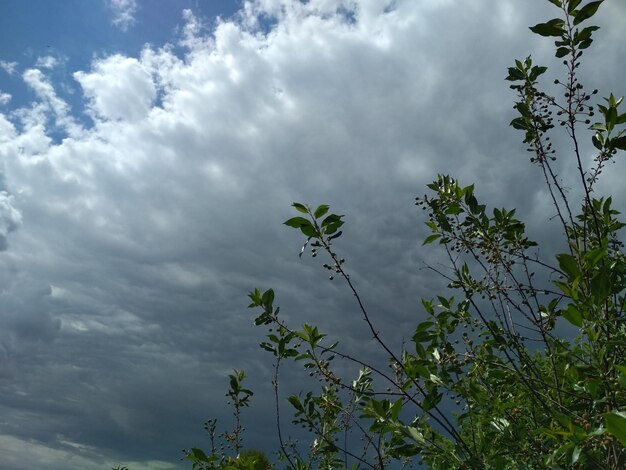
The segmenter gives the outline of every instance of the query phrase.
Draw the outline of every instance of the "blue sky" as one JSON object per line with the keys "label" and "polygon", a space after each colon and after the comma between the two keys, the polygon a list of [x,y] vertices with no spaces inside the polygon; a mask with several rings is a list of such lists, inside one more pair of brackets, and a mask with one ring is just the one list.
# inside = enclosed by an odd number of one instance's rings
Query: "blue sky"
{"label": "blue sky", "polygon": [[[104,0],[91,1],[69,0],[54,2],[43,0],[22,1],[8,0],[0,3],[0,55],[6,63],[17,63],[21,67],[34,66],[40,58],[51,57],[59,62],[52,72],[57,80],[63,80],[69,89],[59,89],[58,93],[81,112],[80,90],[71,83],[71,72],[88,69],[93,59],[117,53],[137,56],[147,43],[161,45],[172,41],[182,24],[182,10],[191,9],[207,21],[209,27],[219,18],[228,19],[240,9],[240,0],[220,0],[212,1],[190,0],[167,0],[148,2],[128,2],[128,7],[123,1],[118,4]],[[27,101],[33,99],[33,93],[23,87],[18,75],[13,77],[3,72],[0,76],[0,89],[12,95],[12,107],[24,106]],[[124,20],[124,15],[128,10],[129,20]]]}
{"label": "blue sky", "polygon": [[[189,467],[180,461],[180,449],[209,444],[201,425],[214,416],[227,428],[231,419],[224,395],[231,369],[246,369],[255,395],[244,416],[249,445],[270,451],[277,446],[271,403],[271,359],[258,348],[264,332],[254,327],[246,296],[251,289],[273,287],[287,322],[316,322],[323,331],[339,331],[345,352],[376,357],[374,346],[347,289],[328,279],[316,260],[297,258],[302,239],[283,226],[292,202],[326,203],[347,217],[343,237],[336,243],[374,319],[392,347],[399,347],[421,314],[419,299],[444,290],[446,284],[423,266],[443,262],[435,251],[420,247],[426,229],[412,202],[439,173],[449,173],[476,186],[479,196],[502,207],[517,207],[532,236],[550,246],[553,211],[537,170],[530,165],[519,134],[509,127],[514,97],[503,77],[514,59],[532,54],[536,62],[551,65],[546,84],[563,72],[552,58],[551,41],[533,36],[527,27],[550,18],[553,6],[543,0],[428,0],[251,0],[247,1],[137,0],[0,1],[0,438],[0,469],[91,470],[126,464],[133,469],[169,470]],[[626,11],[622,1],[607,0],[596,19],[601,28],[579,78],[592,89],[625,95],[626,31],[621,24]],[[624,206],[622,161],[606,173],[603,188]],[[302,388],[305,379],[290,369],[284,379],[285,394]],[[347,378],[357,372],[349,365],[343,365]],[[564,181],[572,175],[562,166]]]}

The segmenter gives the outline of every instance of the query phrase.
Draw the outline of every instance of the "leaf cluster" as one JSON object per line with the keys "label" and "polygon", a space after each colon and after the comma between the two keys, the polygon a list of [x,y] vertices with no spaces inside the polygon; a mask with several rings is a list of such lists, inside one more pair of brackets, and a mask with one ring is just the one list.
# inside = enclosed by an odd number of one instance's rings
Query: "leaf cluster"
{"label": "leaf cluster", "polygon": [[[530,237],[514,209],[488,206],[478,200],[474,185],[464,186],[451,176],[441,174],[415,202],[427,213],[429,234],[423,245],[437,244],[449,258],[447,270],[428,267],[448,281],[448,294],[422,300],[423,319],[413,330],[410,343],[393,351],[375,326],[375,316],[368,310],[333,244],[341,235],[345,216],[331,213],[329,205],[310,206],[296,202],[292,205],[298,214],[284,223],[307,237],[299,253],[326,256],[330,279],[341,278],[353,295],[364,325],[381,354],[380,361],[367,361],[331,340],[330,336],[308,322],[296,328],[284,322],[274,304],[275,291],[256,289],[249,294],[251,308],[260,310],[254,323],[269,330],[260,347],[273,355],[276,421],[282,459],[292,468],[385,468],[422,463],[433,469],[626,468],[626,262],[620,230],[624,227],[611,197],[597,197],[594,186],[606,165],[626,146],[626,114],[619,110],[622,100],[610,94],[601,104],[591,104],[597,90],[589,92],[576,75],[584,52],[591,46],[597,26],[585,24],[596,13],[604,1],[547,0],[560,9],[560,16],[529,28],[540,36],[555,38],[555,55],[565,66],[564,80],[555,82],[564,92],[558,98],[543,91],[539,80],[548,68],[534,64],[530,56],[510,66],[506,79],[517,95],[512,128],[519,130],[547,188],[565,251],[546,255]],[[292,422],[313,434],[305,455],[301,444],[285,438],[280,412],[279,371],[286,360],[308,372],[313,384],[286,399],[292,410]],[[579,200],[572,198],[554,162],[561,158],[575,167],[576,179],[567,182],[584,196]],[[589,168],[578,142],[584,132],[597,152]],[[557,151],[550,140],[555,132],[565,132],[572,147]],[[230,382],[241,407],[248,389],[238,389],[238,375]],[[347,366],[359,369],[355,378],[345,377]],[[597,112],[602,120],[590,123]]]}

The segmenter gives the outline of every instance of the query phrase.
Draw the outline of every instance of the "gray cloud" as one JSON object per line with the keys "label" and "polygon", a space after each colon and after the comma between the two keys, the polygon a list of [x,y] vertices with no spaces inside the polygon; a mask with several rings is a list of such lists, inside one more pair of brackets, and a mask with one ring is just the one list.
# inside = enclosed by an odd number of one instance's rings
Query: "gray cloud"
{"label": "gray cloud", "polygon": [[[551,215],[537,170],[530,166],[519,135],[508,127],[514,96],[503,79],[512,60],[533,51],[538,62],[550,62],[552,50],[526,28],[544,19],[549,9],[511,1],[492,2],[308,1],[246,1],[235,20],[218,22],[209,33],[189,11],[179,44],[147,46],[136,58],[119,54],[95,59],[90,70],[75,72],[91,122],[71,113],[44,70],[28,69],[23,78],[39,97],[31,106],[0,115],[0,152],[6,181],[0,192],[0,242],[9,240],[8,250],[1,253],[0,338],[1,449],[9,468],[101,468],[123,462],[134,468],[188,468],[177,460],[181,448],[209,444],[202,436],[202,421],[213,416],[228,424],[230,412],[225,405],[226,376],[233,367],[248,370],[258,405],[269,399],[269,361],[256,346],[263,334],[252,326],[253,313],[246,309],[246,293],[254,287],[275,287],[285,316],[294,323],[316,322],[326,331],[341,331],[344,348],[374,357],[373,346],[348,291],[336,282],[327,282],[317,260],[297,259],[301,237],[280,225],[290,214],[290,202],[329,203],[347,218],[345,234],[337,243],[365,300],[390,343],[398,346],[420,317],[419,299],[444,287],[422,264],[440,262],[437,254],[419,247],[425,231],[412,201],[439,172],[452,173],[468,184],[476,180],[479,195],[499,206],[517,206],[536,237],[547,237],[546,221]],[[619,95],[619,76],[626,43],[614,1],[598,19],[607,33],[594,44],[600,50],[585,78],[599,88],[608,82]],[[254,407],[246,412],[253,443],[274,448],[271,410]],[[295,371],[285,379],[285,390],[296,389],[303,379]],[[607,189],[619,188],[618,171],[608,176]],[[594,70],[612,70],[616,74],[596,74]]]}
{"label": "gray cloud", "polygon": [[7,238],[10,233],[18,229],[22,222],[22,218],[20,212],[13,207],[13,197],[5,191],[0,191],[0,251],[6,250],[8,243]]}

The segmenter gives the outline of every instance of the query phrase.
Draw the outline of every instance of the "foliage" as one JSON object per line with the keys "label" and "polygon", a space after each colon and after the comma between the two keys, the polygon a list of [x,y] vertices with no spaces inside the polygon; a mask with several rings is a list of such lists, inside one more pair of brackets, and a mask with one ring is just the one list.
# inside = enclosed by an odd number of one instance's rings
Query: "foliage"
{"label": "foliage", "polygon": [[[554,82],[563,94],[558,98],[538,89],[538,81],[548,68],[534,65],[531,57],[515,61],[506,78],[517,95],[512,127],[523,132],[523,139],[546,184],[565,251],[548,258],[528,236],[514,209],[492,208],[479,202],[473,186],[462,186],[456,179],[443,175],[428,186],[430,193],[416,199],[416,204],[427,212],[430,233],[423,244],[438,243],[449,259],[450,270],[437,272],[446,278],[452,295],[421,300],[426,318],[416,326],[410,346],[394,352],[381,336],[333,244],[342,235],[343,215],[331,213],[328,205],[292,204],[299,215],[284,222],[307,237],[299,256],[309,250],[314,258],[321,254],[329,259],[323,266],[332,278],[341,278],[354,296],[364,321],[385,360],[390,360],[389,371],[343,351],[313,324],[294,329],[283,321],[272,290],[250,292],[251,307],[261,310],[254,323],[271,329],[261,347],[274,356],[274,389],[281,456],[291,468],[386,467],[422,462],[434,469],[600,468],[617,469],[626,467],[626,262],[619,231],[624,227],[609,197],[598,197],[594,188],[603,170],[620,150],[626,150],[626,114],[619,111],[622,100],[610,95],[595,107],[590,102],[598,91],[588,92],[577,76],[582,57],[598,27],[585,25],[604,1],[548,0],[558,8],[561,16],[529,28],[538,35],[555,38],[555,56],[565,64],[565,78]],[[305,458],[300,446],[284,440],[280,414],[279,369],[285,360],[293,360],[318,380],[320,385],[287,399],[293,410],[293,423],[307,428],[315,437]],[[344,379],[333,365],[334,358],[358,365],[361,371],[354,380]],[[586,127],[590,134],[590,148],[596,148],[593,163],[587,168],[580,142]],[[558,173],[559,164],[576,166],[577,180],[565,183]],[[550,138],[564,131],[572,147],[557,152]],[[572,200],[572,188],[579,190],[583,201]],[[596,111],[601,120],[592,123]]]}
{"label": "foliage", "polygon": [[[272,468],[267,458],[262,452],[253,449],[242,451],[243,444],[242,439],[242,434],[245,429],[241,424],[241,409],[249,406],[253,392],[242,385],[246,375],[243,371],[235,370],[229,377],[229,388],[226,396],[230,398],[229,403],[232,407],[235,425],[232,431],[221,433],[218,437],[222,444],[216,445],[216,437],[217,419],[209,419],[204,426],[209,436],[211,447],[209,455],[199,448],[193,448],[188,451],[184,450],[185,455],[184,459],[190,461],[194,470],[262,470]],[[233,451],[234,456],[229,456],[227,452],[228,447]]]}
{"label": "foliage", "polygon": [[206,455],[201,449],[193,448],[188,454],[186,458],[193,463],[193,469],[210,470],[267,470],[273,467],[263,452],[254,449],[243,451],[235,457],[222,456],[222,458],[216,458],[217,454]]}

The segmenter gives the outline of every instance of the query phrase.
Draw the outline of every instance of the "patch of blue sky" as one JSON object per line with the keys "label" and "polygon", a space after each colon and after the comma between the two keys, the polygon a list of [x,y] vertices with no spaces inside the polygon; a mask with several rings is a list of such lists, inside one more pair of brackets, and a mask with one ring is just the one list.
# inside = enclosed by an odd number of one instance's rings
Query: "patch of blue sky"
{"label": "patch of blue sky", "polygon": [[352,25],[356,24],[357,20],[357,12],[355,8],[348,8],[341,4],[337,10],[337,14],[342,17],[343,20],[348,24]]}
{"label": "patch of blue sky", "polygon": [[[214,0],[210,1],[190,0],[138,0],[135,13],[135,21],[126,28],[121,28],[113,22],[114,14],[110,5],[106,0],[95,1],[73,0],[1,0],[0,5],[0,65],[5,64],[0,70],[0,92],[6,96],[0,101],[0,112],[9,116],[11,110],[27,107],[41,98],[24,82],[23,73],[30,68],[39,68],[54,87],[55,94],[70,106],[70,114],[88,128],[92,125],[91,120],[87,114],[81,88],[72,75],[77,71],[89,71],[93,61],[117,53],[137,58],[147,43],[156,49],[171,43],[173,52],[182,56],[184,50],[176,46],[176,40],[184,23],[182,10],[189,9],[211,28],[217,16],[227,20],[241,8],[243,0]],[[52,128],[50,137],[57,142],[65,136],[63,132]],[[11,74],[8,69],[10,64],[15,64]]]}

